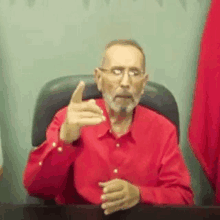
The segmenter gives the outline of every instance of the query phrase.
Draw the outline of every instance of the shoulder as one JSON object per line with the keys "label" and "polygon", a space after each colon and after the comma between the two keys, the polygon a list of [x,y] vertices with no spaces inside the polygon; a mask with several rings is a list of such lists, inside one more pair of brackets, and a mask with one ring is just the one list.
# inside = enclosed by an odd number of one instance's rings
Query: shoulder
{"label": "shoulder", "polygon": [[176,130],[176,127],[173,122],[172,122],[167,118],[161,114],[160,114],[155,111],[141,105],[138,105],[136,109],[137,117],[138,121],[144,126],[142,127],[146,127],[146,125],[150,125],[153,128],[159,131],[162,130],[167,129],[170,131]]}
{"label": "shoulder", "polygon": [[67,111],[67,106],[65,106],[63,107],[56,112],[53,118],[53,120],[55,120],[58,121],[56,120],[63,122],[65,119]]}
{"label": "shoulder", "polygon": [[135,121],[134,132],[136,138],[143,142],[147,143],[154,147],[158,152],[164,152],[164,150],[166,150],[168,145],[173,149],[177,149],[178,143],[178,132],[177,128],[173,122],[172,122],[164,116],[146,107],[145,107],[138,105],[137,108],[138,111],[134,113],[138,113],[138,119],[136,123]]}
{"label": "shoulder", "polygon": [[50,123],[47,128],[47,131],[46,132],[48,137],[48,133],[49,135],[51,131],[53,132],[58,129],[60,128],[60,127],[63,123],[65,121],[67,109],[67,106],[64,106],[55,113]]}

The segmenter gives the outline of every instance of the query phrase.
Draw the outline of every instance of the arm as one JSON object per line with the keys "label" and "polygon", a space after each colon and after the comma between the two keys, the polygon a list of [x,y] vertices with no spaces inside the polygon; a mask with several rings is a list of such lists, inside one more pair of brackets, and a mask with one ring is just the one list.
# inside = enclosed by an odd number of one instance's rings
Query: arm
{"label": "arm", "polygon": [[47,130],[46,141],[41,144],[37,149],[32,151],[29,156],[27,164],[23,174],[23,183],[29,194],[37,196],[46,199],[51,199],[55,197],[62,189],[62,184],[65,184],[65,180],[67,176],[68,170],[70,166],[74,161],[78,151],[79,147],[79,142],[76,142],[67,144],[59,138],[59,134],[60,128],[63,122],[59,111],[55,116],[52,122],[49,126]]}
{"label": "arm", "polygon": [[190,176],[184,161],[183,157],[179,148],[177,144],[177,138],[175,130],[171,135],[165,146],[161,162],[161,166],[158,175],[159,175],[158,180],[158,184],[156,187],[138,186],[140,191],[141,199],[141,203],[160,204],[168,204],[187,205],[194,204],[193,199],[193,193],[190,187]]}
{"label": "arm", "polygon": [[95,100],[86,101],[82,101],[82,96],[85,86],[85,82],[80,82],[75,90],[67,107],[65,112],[60,111],[55,116],[47,130],[46,141],[34,151],[30,153],[27,165],[23,177],[23,182],[25,187],[30,194],[46,199],[51,199],[62,192],[63,187],[65,187],[68,175],[68,170],[82,148],[80,147],[80,129],[84,126],[99,124],[105,119],[100,108],[95,104]]}

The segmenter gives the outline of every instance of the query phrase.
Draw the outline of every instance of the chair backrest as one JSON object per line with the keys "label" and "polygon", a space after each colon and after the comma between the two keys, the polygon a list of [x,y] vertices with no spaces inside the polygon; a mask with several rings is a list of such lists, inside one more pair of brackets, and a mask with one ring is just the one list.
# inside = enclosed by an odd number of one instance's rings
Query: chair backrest
{"label": "chair backrest", "polygon": [[[56,112],[63,107],[68,105],[72,94],[80,80],[84,81],[86,85],[83,95],[83,100],[94,98],[101,98],[102,96],[98,90],[93,78],[93,75],[76,75],[74,76],[67,76],[58,78],[51,81],[45,84],[40,93],[38,97],[35,109],[33,121],[32,134],[32,145],[37,146],[46,140],[46,130]],[[145,88],[145,92],[140,101],[140,105],[146,106],[151,109],[164,116],[169,120],[176,126],[178,134],[178,144],[179,142],[180,135],[179,120],[179,116],[177,104],[174,97],[170,91],[163,86],[157,83],[149,81]]]}

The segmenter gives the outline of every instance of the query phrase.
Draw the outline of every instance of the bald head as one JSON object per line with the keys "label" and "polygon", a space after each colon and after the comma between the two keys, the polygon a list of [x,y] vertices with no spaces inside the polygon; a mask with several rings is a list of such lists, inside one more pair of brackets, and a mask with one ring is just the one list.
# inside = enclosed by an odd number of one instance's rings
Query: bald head
{"label": "bald head", "polygon": [[[142,64],[142,69],[144,73],[145,71],[145,55],[143,50],[139,45],[138,43],[133,40],[114,40],[116,41],[112,41],[106,45],[105,50],[102,58],[101,65],[104,69],[107,66],[109,66],[110,58],[112,55],[113,54],[117,56],[114,56],[114,59],[119,61],[119,60],[124,58],[125,60],[129,58],[129,54],[130,56],[132,52],[136,57],[136,58],[141,60]],[[116,50],[117,52],[118,48],[124,48],[124,52],[117,55]],[[124,57],[121,57],[122,56]]]}

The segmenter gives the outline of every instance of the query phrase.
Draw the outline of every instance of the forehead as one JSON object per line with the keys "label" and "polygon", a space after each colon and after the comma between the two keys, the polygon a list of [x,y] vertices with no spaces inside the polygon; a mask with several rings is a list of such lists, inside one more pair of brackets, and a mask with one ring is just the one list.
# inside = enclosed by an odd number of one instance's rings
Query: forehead
{"label": "forehead", "polygon": [[126,66],[137,67],[141,68],[143,64],[143,55],[140,50],[133,46],[129,45],[115,45],[109,48],[108,48],[105,54],[105,65],[110,66]]}

